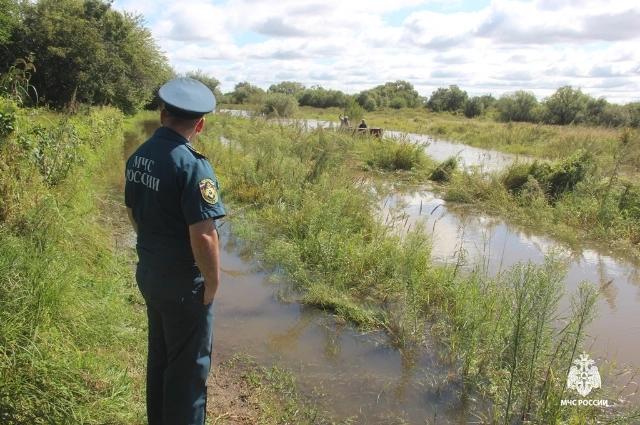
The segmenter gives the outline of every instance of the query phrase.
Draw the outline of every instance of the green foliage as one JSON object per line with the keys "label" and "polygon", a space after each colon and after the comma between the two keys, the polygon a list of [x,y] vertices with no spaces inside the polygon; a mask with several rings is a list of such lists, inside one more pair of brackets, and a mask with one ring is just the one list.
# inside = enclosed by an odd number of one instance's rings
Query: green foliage
{"label": "green foliage", "polygon": [[630,125],[630,117],[629,108],[621,105],[613,104],[608,103],[603,97],[596,99],[588,99],[586,107],[586,120],[589,124],[613,127],[622,127]]}
{"label": "green foliage", "polygon": [[435,169],[431,173],[428,179],[436,182],[446,182],[450,180],[453,174],[458,168],[458,162],[456,157],[451,157],[437,165]]}
{"label": "green foliage", "polygon": [[591,154],[586,151],[577,151],[571,156],[563,160],[552,163],[534,161],[528,164],[522,163],[517,163],[509,167],[502,175],[501,180],[506,189],[515,192],[522,190],[526,184],[531,184],[531,177],[539,183],[544,193],[548,196],[550,201],[555,202],[566,193],[572,191],[580,182],[584,181],[590,171],[593,171],[593,159]]}
{"label": "green foliage", "polygon": [[285,117],[292,117],[296,115],[298,106],[298,102],[294,96],[281,93],[270,93],[265,95],[262,101],[261,112],[268,116]]}
{"label": "green foliage", "polygon": [[371,159],[367,160],[367,164],[372,168],[387,171],[395,171],[399,170],[410,171],[419,171],[427,164],[427,158],[423,145],[405,140],[398,140],[383,138],[377,139],[371,141],[370,148],[373,150]]}
{"label": "green foliage", "polygon": [[186,77],[194,79],[202,83],[210,89],[214,95],[218,103],[222,102],[223,95],[219,87],[220,81],[214,77],[207,75],[203,70],[199,69],[196,71],[191,71],[186,73],[185,76]]}
{"label": "green foliage", "polygon": [[44,180],[50,186],[54,186],[67,179],[76,168],[84,159],[79,148],[80,142],[75,126],[69,124],[68,119],[64,118],[50,130],[38,124],[27,133],[18,135],[17,141],[22,149],[22,153],[28,160],[37,165],[38,169]]}
{"label": "green foliage", "polygon": [[333,107],[344,108],[348,101],[348,96],[343,93],[343,92],[335,90],[327,90],[318,86],[312,86],[312,87],[301,92],[297,92],[299,104],[301,106],[307,106],[319,108],[326,108]]}
{"label": "green foliage", "polygon": [[433,92],[427,103],[427,107],[433,111],[438,112],[448,111],[451,112],[457,111],[462,109],[468,97],[467,92],[462,90],[456,85],[452,85],[447,88],[441,87]]}
{"label": "green foliage", "polygon": [[399,80],[394,82],[388,82],[383,85],[379,85],[373,89],[360,92],[356,97],[357,103],[366,110],[370,112],[374,110],[386,107],[391,107],[395,109],[399,109],[405,107],[413,108],[421,106],[422,99],[411,83],[405,81]]}
{"label": "green foliage", "polygon": [[520,90],[512,93],[507,93],[501,96],[497,103],[497,108],[500,114],[499,116],[501,121],[506,122],[514,121],[519,122],[536,122],[534,111],[538,104],[538,100],[532,92],[529,92]]}
{"label": "green foliage", "polygon": [[22,4],[22,26],[12,36],[10,57],[14,59],[33,53],[33,62],[38,71],[31,80],[41,100],[53,107],[77,111],[77,103],[93,105],[114,105],[129,115],[140,109],[151,100],[152,94],[172,73],[166,58],[159,49],[149,30],[143,27],[143,17],[113,10],[110,3],[99,0],[43,0],[36,2],[26,2]]}
{"label": "green foliage", "polygon": [[[267,93],[279,93],[289,95],[297,96],[304,92],[306,88],[302,83],[286,81],[276,84],[271,85],[267,91]],[[311,106],[316,106],[314,105],[308,105]]]}
{"label": "green foliage", "polygon": [[[0,166],[0,272],[0,397],[0,422],[8,424],[61,424],[140,423],[144,408],[140,396],[142,384],[134,377],[140,375],[134,356],[141,351],[142,329],[138,327],[139,320],[130,303],[135,297],[135,289],[128,282],[131,276],[128,261],[113,250],[113,230],[106,223],[108,192],[112,183],[108,175],[114,168],[113,158],[121,162],[121,114],[113,109],[60,119],[59,124],[37,123],[42,118],[31,114],[0,148],[3,160]],[[38,143],[70,143],[87,155],[82,167],[75,168],[72,177],[52,185],[22,145],[20,139],[38,138]],[[67,146],[57,146],[57,150],[65,152]],[[102,137],[95,140],[94,132]]]}
{"label": "green foliage", "polygon": [[13,133],[16,128],[17,114],[17,106],[13,102],[0,98],[0,148],[6,141],[8,136]]}
{"label": "green foliage", "polygon": [[231,103],[236,104],[261,104],[265,94],[264,90],[245,81],[236,84],[233,92],[227,93],[225,95],[225,99]]}
{"label": "green foliage", "polygon": [[491,400],[494,406],[491,423],[521,423],[528,420],[537,423],[559,423],[573,417],[573,412],[554,408],[556,400],[564,395],[568,369],[586,335],[586,327],[595,315],[595,304],[599,292],[591,285],[583,283],[572,297],[571,312],[562,316],[565,327],[557,326],[559,301],[564,291],[565,270],[557,253],[549,253],[542,265],[535,265],[530,262],[516,264],[494,278],[484,271],[481,263],[476,266],[477,273],[450,281],[437,303],[440,311],[438,322],[432,326],[436,337],[444,346],[443,351],[451,363],[457,365],[463,384],[463,395],[477,393]]}
{"label": "green foliage", "polygon": [[466,100],[464,104],[463,111],[464,115],[468,118],[474,118],[479,116],[483,114],[485,107],[482,98],[478,97],[474,97]]}
{"label": "green foliage", "polygon": [[[23,59],[17,59],[13,65],[9,69],[7,73],[0,75],[0,93],[4,96],[14,101],[20,106],[24,106],[37,105],[37,100],[38,96],[35,87],[30,82],[32,76],[32,72],[35,72],[35,67],[31,61],[31,56],[27,60]],[[30,98],[32,93],[35,98]]]}
{"label": "green foliage", "polygon": [[629,125],[634,128],[640,127],[640,102],[633,102],[624,106],[628,110],[629,118]]}
{"label": "green foliage", "polygon": [[392,98],[389,104],[390,107],[394,109],[399,109],[404,108],[408,106],[406,99],[402,97],[398,96],[397,96],[393,98]]}
{"label": "green foliage", "polygon": [[586,114],[586,109],[591,97],[582,93],[580,89],[575,90],[570,86],[564,86],[557,89],[555,93],[549,97],[544,99],[542,103],[547,108],[547,115],[545,118],[545,123],[552,124],[567,125],[567,124],[584,122]]}

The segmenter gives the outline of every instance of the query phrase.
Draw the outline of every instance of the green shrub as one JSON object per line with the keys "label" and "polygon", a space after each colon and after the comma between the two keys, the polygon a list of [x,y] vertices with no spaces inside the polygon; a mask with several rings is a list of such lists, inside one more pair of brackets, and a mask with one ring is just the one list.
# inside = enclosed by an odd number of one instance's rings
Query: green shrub
{"label": "green shrub", "polygon": [[456,170],[458,166],[458,162],[456,157],[451,157],[446,160],[442,162],[433,170],[429,176],[429,180],[440,182],[446,182],[450,180],[453,174]]}
{"label": "green shrub", "polygon": [[420,170],[427,164],[427,157],[425,153],[424,148],[421,144],[415,143],[405,140],[399,140],[385,138],[385,139],[373,141],[371,145],[372,157],[367,162],[370,167],[386,171],[405,170],[403,171]]}
{"label": "green shrub", "polygon": [[268,116],[287,117],[293,117],[297,113],[298,103],[297,99],[293,96],[280,93],[270,93],[265,95],[263,99],[262,98],[261,112]]}

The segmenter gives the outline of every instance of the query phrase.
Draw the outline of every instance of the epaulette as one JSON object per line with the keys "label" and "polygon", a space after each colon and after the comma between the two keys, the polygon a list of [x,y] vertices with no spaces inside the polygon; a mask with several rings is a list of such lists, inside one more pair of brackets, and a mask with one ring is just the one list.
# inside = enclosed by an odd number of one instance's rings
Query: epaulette
{"label": "epaulette", "polygon": [[185,144],[188,149],[195,154],[205,159],[209,159],[206,156],[197,150],[189,143],[187,143]]}

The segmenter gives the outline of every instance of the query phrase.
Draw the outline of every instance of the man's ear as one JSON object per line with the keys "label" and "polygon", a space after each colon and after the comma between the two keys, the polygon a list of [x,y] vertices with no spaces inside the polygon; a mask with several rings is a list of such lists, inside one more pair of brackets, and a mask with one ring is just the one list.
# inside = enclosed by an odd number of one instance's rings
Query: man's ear
{"label": "man's ear", "polygon": [[197,131],[195,132],[200,132],[202,129],[204,125],[205,119],[203,116],[198,122],[195,129]]}

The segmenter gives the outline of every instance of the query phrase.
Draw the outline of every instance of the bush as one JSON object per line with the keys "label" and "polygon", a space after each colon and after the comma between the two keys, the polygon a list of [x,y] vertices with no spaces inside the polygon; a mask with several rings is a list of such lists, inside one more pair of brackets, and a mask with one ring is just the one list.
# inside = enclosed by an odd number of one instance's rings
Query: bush
{"label": "bush", "polygon": [[463,110],[464,114],[467,118],[473,118],[482,115],[484,112],[484,103],[480,97],[474,97],[467,100],[464,104]]}
{"label": "bush", "polygon": [[554,202],[560,199],[565,193],[573,190],[577,184],[583,181],[592,168],[593,162],[593,158],[589,152],[579,150],[571,156],[564,160],[554,163],[541,163],[537,161],[529,164],[517,163],[510,166],[500,177],[500,181],[505,188],[511,192],[519,193],[524,187],[526,183],[531,186],[533,179],[540,184],[550,201]]}
{"label": "bush", "polygon": [[502,95],[497,102],[497,108],[499,112],[500,121],[507,122],[513,121],[518,122],[535,122],[534,111],[538,104],[537,99],[533,93],[520,90],[515,92]]}
{"label": "bush", "polygon": [[263,99],[261,107],[261,112],[269,116],[288,117],[293,117],[297,113],[298,107],[298,102],[294,96],[280,93],[268,93]]}
{"label": "bush", "polygon": [[390,102],[390,107],[394,109],[400,109],[405,108],[407,107],[407,103],[405,99],[401,97],[394,97]]}
{"label": "bush", "polygon": [[398,142],[392,139],[384,139],[374,146],[373,158],[367,161],[368,165],[372,167],[387,171],[406,170],[404,171],[416,170],[424,166],[427,161],[423,146],[403,140]]}
{"label": "bush", "polygon": [[453,174],[456,170],[458,166],[458,162],[455,157],[451,157],[446,160],[442,162],[433,170],[429,176],[429,180],[440,182],[446,182],[450,180]]}

